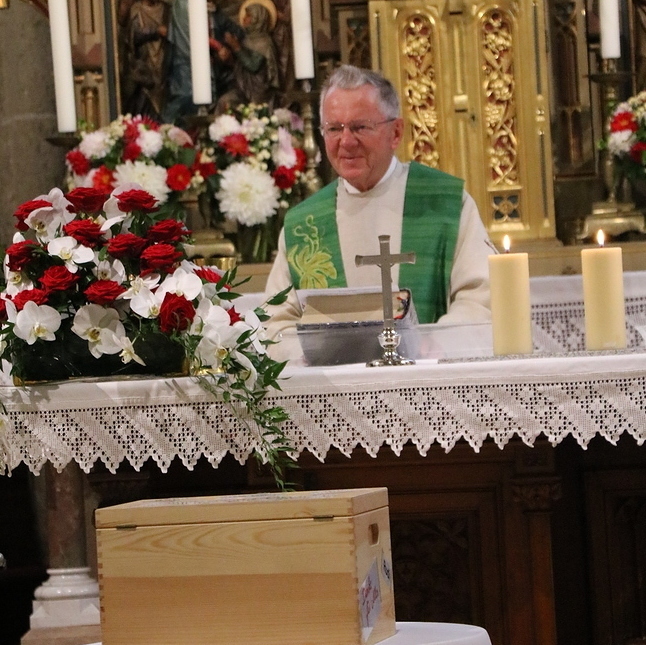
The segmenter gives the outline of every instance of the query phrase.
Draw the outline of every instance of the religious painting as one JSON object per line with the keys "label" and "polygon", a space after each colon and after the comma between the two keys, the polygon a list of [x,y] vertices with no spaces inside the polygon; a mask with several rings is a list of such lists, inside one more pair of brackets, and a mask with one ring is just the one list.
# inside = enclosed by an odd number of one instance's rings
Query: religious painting
{"label": "religious painting", "polygon": [[[188,13],[188,0],[111,0],[111,14],[108,18],[107,29],[111,36],[114,84],[115,88],[114,111],[118,114],[142,114],[161,122],[178,123],[198,110],[192,99]],[[212,102],[205,106],[209,114],[222,114],[228,107],[242,103],[267,103],[276,108],[289,104],[289,92],[294,88],[293,53],[290,17],[290,0],[209,0],[207,4],[212,88]]]}

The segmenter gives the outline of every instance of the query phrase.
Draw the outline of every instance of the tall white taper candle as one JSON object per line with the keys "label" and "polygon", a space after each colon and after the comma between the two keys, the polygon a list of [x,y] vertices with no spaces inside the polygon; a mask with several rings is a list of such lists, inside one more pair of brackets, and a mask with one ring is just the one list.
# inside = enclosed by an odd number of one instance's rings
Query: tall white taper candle
{"label": "tall white taper candle", "polygon": [[57,120],[58,131],[62,133],[75,132],[77,128],[77,123],[75,99],[68,9],[67,0],[48,0],[54,79]]}
{"label": "tall white taper candle", "polygon": [[207,105],[212,103],[211,68],[209,42],[208,15],[206,0],[188,0],[191,73],[193,103],[197,105]]}
{"label": "tall white taper candle", "polygon": [[604,59],[621,57],[620,40],[620,15],[619,0],[599,0],[599,11],[601,50],[601,55]]}
{"label": "tall white taper candle", "polygon": [[314,65],[313,46],[311,16],[310,0],[291,0],[291,14],[292,32],[294,47],[294,66],[296,79],[310,79],[315,77]]}

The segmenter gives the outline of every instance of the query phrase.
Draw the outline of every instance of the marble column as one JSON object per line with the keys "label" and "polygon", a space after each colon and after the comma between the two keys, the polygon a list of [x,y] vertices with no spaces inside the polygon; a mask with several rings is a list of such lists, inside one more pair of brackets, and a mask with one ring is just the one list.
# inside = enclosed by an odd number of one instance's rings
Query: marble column
{"label": "marble column", "polygon": [[98,583],[90,577],[90,569],[87,565],[85,518],[84,475],[76,463],[72,462],[61,472],[57,472],[49,462],[44,466],[43,473],[46,479],[46,513],[48,560],[48,578],[36,591],[30,623],[32,629],[78,625],[94,625],[100,622]]}

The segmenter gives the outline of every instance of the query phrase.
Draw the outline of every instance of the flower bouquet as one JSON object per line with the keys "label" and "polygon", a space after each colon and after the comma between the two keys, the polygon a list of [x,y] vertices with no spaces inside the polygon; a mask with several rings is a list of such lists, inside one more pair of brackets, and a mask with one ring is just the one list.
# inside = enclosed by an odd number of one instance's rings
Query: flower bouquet
{"label": "flower bouquet", "polygon": [[[107,195],[101,188],[81,187],[64,194],[59,188],[21,205],[15,212],[17,232],[4,257],[5,288],[0,294],[0,357],[10,363],[14,379],[20,382],[106,375],[186,373],[195,376],[203,387],[231,406],[242,425],[259,439],[261,460],[269,462],[280,483],[288,445],[279,425],[286,417],[281,407],[268,408],[262,401],[270,388],[278,388],[277,380],[284,366],[268,357],[262,323],[268,318],[263,307],[243,313],[235,309],[235,271],[222,273],[210,268],[201,268],[185,259],[184,246],[190,233],[182,222],[165,216],[157,198],[136,184],[124,184]],[[281,293],[267,304],[276,304],[285,298]]]}
{"label": "flower bouquet", "polygon": [[616,106],[609,118],[609,131],[605,146],[612,155],[624,176],[632,180],[646,177],[646,91],[643,91]]}
{"label": "flower bouquet", "polygon": [[189,134],[179,127],[169,124],[159,124],[145,116],[124,115],[104,127],[93,131],[82,131],[80,143],[66,155],[69,188],[90,187],[108,193],[113,189],[135,182],[157,199],[159,213],[177,219],[183,216],[183,207],[181,201],[188,191],[198,193],[205,188],[205,179],[215,172],[215,166],[209,162],[204,162],[200,151]]}
{"label": "flower bouquet", "polygon": [[280,216],[291,205],[301,200],[303,196],[307,158],[302,146],[303,124],[299,116],[289,110],[281,108],[271,111],[267,105],[248,104],[239,106],[215,118],[208,128],[208,139],[201,145],[205,158],[213,162],[218,170],[206,179],[213,196],[214,217],[237,223],[238,235],[238,248],[244,262],[266,262],[271,260],[271,254],[277,247],[277,241],[282,223]]}

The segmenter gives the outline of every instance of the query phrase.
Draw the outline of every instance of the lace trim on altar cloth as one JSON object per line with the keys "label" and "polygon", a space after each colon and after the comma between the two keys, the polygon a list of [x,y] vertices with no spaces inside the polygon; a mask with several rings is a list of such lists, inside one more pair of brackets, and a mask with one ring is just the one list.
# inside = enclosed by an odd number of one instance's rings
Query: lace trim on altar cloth
{"label": "lace trim on altar cloth", "polygon": [[[646,438],[646,376],[589,381],[403,387],[382,391],[272,396],[272,403],[284,406],[291,417],[284,427],[298,453],[309,451],[322,461],[332,446],[349,456],[358,445],[374,457],[382,446],[388,446],[398,455],[410,440],[424,456],[434,443],[449,451],[462,439],[477,452],[488,437],[502,449],[516,435],[530,446],[542,434],[555,446],[570,434],[584,448],[596,434],[614,444],[624,432],[634,437],[640,446]],[[216,467],[228,452],[242,463],[253,453],[254,439],[241,433],[235,419],[221,403],[206,402],[189,404],[172,404],[74,410],[7,413],[13,429],[3,457],[10,470],[23,460],[36,473],[48,459],[58,470],[74,459],[87,473],[98,459],[114,472],[124,458],[138,470],[150,456],[164,472],[176,456],[190,470],[202,455]]]}

